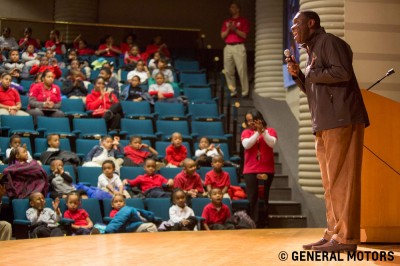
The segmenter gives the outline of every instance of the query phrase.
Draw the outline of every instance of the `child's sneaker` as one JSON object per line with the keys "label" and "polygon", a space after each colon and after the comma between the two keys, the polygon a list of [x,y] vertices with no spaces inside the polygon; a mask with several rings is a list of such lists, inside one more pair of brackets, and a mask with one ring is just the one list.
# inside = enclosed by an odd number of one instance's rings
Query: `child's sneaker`
{"label": "child's sneaker", "polygon": [[95,228],[92,228],[91,232],[90,230],[90,235],[100,234],[100,233],[99,229],[98,229],[94,227]]}

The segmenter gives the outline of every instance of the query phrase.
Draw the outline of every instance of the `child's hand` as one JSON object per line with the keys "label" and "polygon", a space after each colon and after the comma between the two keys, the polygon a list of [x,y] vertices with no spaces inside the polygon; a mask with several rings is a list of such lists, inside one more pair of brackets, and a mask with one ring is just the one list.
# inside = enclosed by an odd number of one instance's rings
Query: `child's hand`
{"label": "child's hand", "polygon": [[124,186],[125,185],[129,184],[128,179],[124,179],[122,182]]}
{"label": "child's hand", "polygon": [[217,147],[216,145],[216,149],[219,154],[221,150],[220,145],[219,144]]}
{"label": "child's hand", "polygon": [[142,143],[140,147],[140,149],[143,148],[147,148],[150,146],[146,145],[148,144]]}
{"label": "child's hand", "polygon": [[211,144],[208,148],[208,150],[210,150],[214,149],[215,145],[213,144]]}
{"label": "child's hand", "polygon": [[184,218],[181,222],[182,225],[185,226],[189,224],[189,220],[185,219]]}
{"label": "child's hand", "polygon": [[60,199],[58,197],[52,202],[53,210],[58,214],[60,214],[59,203],[60,203]]}
{"label": "child's hand", "polygon": [[167,183],[168,187],[173,187],[174,183],[174,180],[173,179],[169,179]]}

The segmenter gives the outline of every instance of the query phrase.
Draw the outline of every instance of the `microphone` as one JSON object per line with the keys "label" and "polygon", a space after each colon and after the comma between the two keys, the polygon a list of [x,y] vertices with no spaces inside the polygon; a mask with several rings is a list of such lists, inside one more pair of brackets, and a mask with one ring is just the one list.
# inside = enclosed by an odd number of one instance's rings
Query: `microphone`
{"label": "microphone", "polygon": [[290,60],[288,61],[292,61],[291,54],[289,49],[285,49],[284,52],[285,57],[288,59]]}
{"label": "microphone", "polygon": [[389,70],[388,71],[385,76],[386,76],[386,77],[391,75],[395,73],[394,69],[393,68]]}
{"label": "microphone", "polygon": [[395,73],[394,68],[390,68],[392,69],[389,69],[385,75],[385,76],[382,77],[382,78],[377,81],[372,85],[368,88],[367,87],[367,91],[368,91],[373,88],[373,87],[379,83],[385,78]]}

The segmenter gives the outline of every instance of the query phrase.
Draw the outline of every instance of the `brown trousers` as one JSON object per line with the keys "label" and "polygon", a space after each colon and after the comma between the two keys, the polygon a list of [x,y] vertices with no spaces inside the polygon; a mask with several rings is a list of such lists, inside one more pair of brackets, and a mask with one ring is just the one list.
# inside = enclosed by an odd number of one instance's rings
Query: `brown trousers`
{"label": "brown trousers", "polygon": [[320,165],[322,182],[325,192],[325,199],[327,223],[327,228],[325,232],[324,238],[328,240],[332,238],[340,243],[349,244],[355,244],[359,243],[360,235],[360,218],[361,196],[361,174],[364,131],[364,124],[357,124],[344,127],[320,131],[316,135],[316,154]]}

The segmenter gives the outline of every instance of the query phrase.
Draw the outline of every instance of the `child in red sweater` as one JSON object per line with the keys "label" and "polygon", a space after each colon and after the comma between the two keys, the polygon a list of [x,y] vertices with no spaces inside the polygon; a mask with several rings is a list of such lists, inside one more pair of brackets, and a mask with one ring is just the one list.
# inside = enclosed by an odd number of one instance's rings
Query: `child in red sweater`
{"label": "child in red sweater", "polygon": [[181,134],[177,132],[176,132],[171,135],[171,145],[169,145],[166,149],[166,155],[165,159],[167,162],[167,166],[165,167],[171,167],[173,168],[182,166],[183,160],[187,158],[187,151],[186,147],[182,144],[183,139]]}
{"label": "child in red sweater", "polygon": [[53,59],[52,63],[50,64],[49,65],[49,60],[46,56],[42,56],[40,60],[40,64],[38,65],[33,65],[29,72],[30,75],[35,75],[38,73],[42,73],[46,71],[47,70],[49,70],[54,73],[56,79],[60,78],[62,74],[62,72],[57,63],[57,60]]}
{"label": "child in red sweater", "polygon": [[156,159],[158,155],[158,153],[155,149],[151,147],[146,144],[142,143],[142,140],[140,136],[131,136],[129,145],[127,145],[124,149],[125,158],[124,159],[124,166],[143,166],[144,164],[145,159],[151,157],[151,158]]}
{"label": "child in red sweater", "polygon": [[171,197],[171,193],[163,190],[163,185],[165,185],[172,188],[174,183],[172,179],[168,180],[160,174],[156,174],[156,161],[151,158],[147,158],[144,166],[145,174],[138,176],[132,180],[124,179],[122,184],[128,184],[133,187],[136,186],[140,186],[142,191],[146,197],[151,198]]}
{"label": "child in red sweater", "polygon": [[222,192],[220,188],[212,188],[210,195],[211,199],[211,203],[210,203],[203,208],[202,218],[204,218],[204,222],[203,224],[206,230],[228,230],[235,229],[235,225],[225,222],[231,215],[230,210],[228,206],[222,203]]}
{"label": "child in red sweater", "polygon": [[79,235],[98,234],[99,230],[93,227],[93,223],[88,214],[84,209],[80,209],[81,201],[80,194],[75,191],[68,193],[67,200],[67,206],[68,210],[64,214],[64,218],[68,218],[74,220],[74,222],[71,226],[74,235]]}
{"label": "child in red sweater", "polygon": [[230,178],[229,173],[223,171],[222,167],[224,166],[224,161],[222,156],[221,155],[217,155],[212,158],[212,165],[213,169],[210,171],[206,173],[205,180],[205,184],[207,188],[208,193],[211,193],[212,188],[217,188],[221,189],[224,198],[230,198],[228,192],[228,190],[230,186]]}
{"label": "child in red sweater", "polygon": [[197,166],[195,162],[191,158],[186,158],[183,162],[183,171],[175,176],[174,181],[174,188],[180,188],[187,194],[189,202],[191,198],[201,197],[204,190],[202,182],[200,175],[196,172]]}

